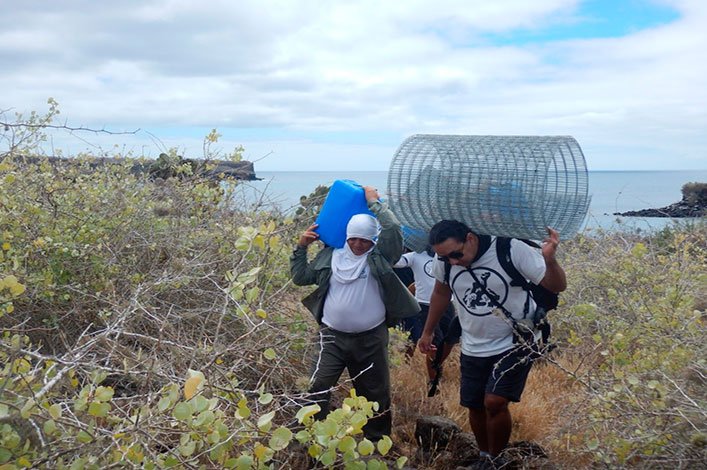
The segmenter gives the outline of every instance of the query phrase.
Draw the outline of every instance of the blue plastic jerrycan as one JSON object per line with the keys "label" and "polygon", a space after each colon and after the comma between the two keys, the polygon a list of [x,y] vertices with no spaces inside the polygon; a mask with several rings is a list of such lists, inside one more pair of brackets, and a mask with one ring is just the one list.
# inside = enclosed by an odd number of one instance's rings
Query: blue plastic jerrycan
{"label": "blue plastic jerrycan", "polygon": [[317,218],[315,223],[319,225],[316,231],[324,243],[335,248],[342,248],[346,240],[346,227],[350,218],[354,215],[362,213],[373,215],[368,208],[363,187],[354,181],[350,180],[335,180],[332,185]]}

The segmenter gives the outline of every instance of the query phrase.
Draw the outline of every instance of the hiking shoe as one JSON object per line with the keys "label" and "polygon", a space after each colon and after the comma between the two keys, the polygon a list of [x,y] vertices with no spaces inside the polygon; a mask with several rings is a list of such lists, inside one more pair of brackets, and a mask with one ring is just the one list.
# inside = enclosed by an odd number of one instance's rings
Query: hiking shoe
{"label": "hiking shoe", "polygon": [[470,467],[473,470],[510,470],[511,466],[511,461],[500,455],[495,458],[485,457],[487,456],[481,457]]}
{"label": "hiking shoe", "polygon": [[428,381],[427,386],[428,392],[427,396],[430,397],[436,396],[440,393],[439,386],[434,384],[434,381],[430,380],[432,381]]}
{"label": "hiking shoe", "polygon": [[501,454],[492,459],[493,469],[498,470],[509,470],[511,467],[512,461],[508,459]]}
{"label": "hiking shoe", "polygon": [[480,456],[476,462],[469,467],[472,470],[494,470],[495,467],[491,458],[486,456]]}

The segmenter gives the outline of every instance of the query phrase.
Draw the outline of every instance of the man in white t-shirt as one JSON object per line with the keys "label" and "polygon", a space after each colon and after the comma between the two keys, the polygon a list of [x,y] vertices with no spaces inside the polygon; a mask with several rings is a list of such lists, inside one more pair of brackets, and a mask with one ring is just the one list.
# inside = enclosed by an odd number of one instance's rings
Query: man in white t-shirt
{"label": "man in white t-shirt", "polygon": [[[437,256],[432,271],[436,281],[431,297],[428,318],[418,346],[424,354],[434,350],[433,337],[434,329],[444,312],[452,295],[462,329],[460,403],[469,409],[469,420],[480,450],[482,468],[496,468],[503,458],[498,456],[508,443],[512,427],[512,421],[508,406],[510,401],[519,402],[531,365],[531,355],[526,344],[514,343],[512,322],[502,311],[499,305],[519,321],[536,308],[534,301],[522,287],[511,285],[511,279],[501,266],[495,249],[496,237],[477,235],[461,222],[453,220],[443,220],[431,228],[429,241]],[[540,253],[519,240],[511,240],[511,259],[518,272],[530,282],[540,285],[557,294],[566,288],[566,276],[555,257],[560,235],[555,230],[548,228],[548,237],[544,242]]]}

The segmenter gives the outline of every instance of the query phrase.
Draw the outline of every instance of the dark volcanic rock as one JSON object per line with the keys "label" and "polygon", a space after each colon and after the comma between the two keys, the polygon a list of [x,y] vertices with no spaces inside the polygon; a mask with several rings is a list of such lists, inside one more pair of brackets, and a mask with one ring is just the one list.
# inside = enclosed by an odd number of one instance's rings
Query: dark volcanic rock
{"label": "dark volcanic rock", "polygon": [[646,209],[635,211],[631,211],[615,213],[613,215],[632,217],[667,217],[676,218],[699,217],[703,217],[707,215],[707,207],[698,203],[688,204],[685,200],[662,208],[652,209]]}
{"label": "dark volcanic rock", "polygon": [[[465,432],[452,420],[438,416],[423,416],[418,418],[415,434],[419,447],[412,464],[416,463],[425,468],[432,468],[466,470],[475,466],[479,460],[479,449],[472,434]],[[530,468],[549,470],[553,470],[557,468],[548,458],[546,450],[536,443],[527,441],[517,441],[510,444],[501,454],[507,464],[503,468],[510,470]]]}
{"label": "dark volcanic rock", "polygon": [[654,209],[647,209],[636,211],[629,211],[621,213],[615,213],[612,215],[646,217],[669,217],[673,218],[704,217],[707,213],[707,183],[691,182],[683,185],[681,189],[682,195],[681,201],[662,208]]}
{"label": "dark volcanic rock", "polygon": [[461,429],[453,420],[438,416],[424,416],[417,419],[415,437],[420,448],[424,451],[432,451],[444,449],[447,447],[454,435],[462,432]]}

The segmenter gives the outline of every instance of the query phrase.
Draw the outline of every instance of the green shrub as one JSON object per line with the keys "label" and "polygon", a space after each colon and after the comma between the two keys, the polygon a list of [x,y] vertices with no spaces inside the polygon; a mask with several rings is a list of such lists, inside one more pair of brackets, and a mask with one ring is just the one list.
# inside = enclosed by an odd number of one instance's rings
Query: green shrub
{"label": "green shrub", "polygon": [[388,453],[389,445],[383,442],[375,450],[363,439],[360,428],[374,412],[374,404],[352,395],[341,410],[320,423],[312,422],[302,404],[307,379],[308,329],[313,323],[290,287],[287,259],[299,228],[289,219],[229,203],[240,189],[237,182],[220,186],[187,174],[157,181],[131,173],[131,159],[115,154],[118,163],[95,166],[90,155],[77,156],[75,164],[58,167],[46,161],[31,163],[23,157],[35,154],[43,138],[35,124],[52,121],[35,116],[10,129],[26,146],[9,146],[0,162],[0,363],[0,467],[103,468],[113,465],[146,468],[190,467],[265,468],[285,466],[299,455],[320,461],[320,465],[360,468],[363,458],[386,465],[372,456]]}
{"label": "green shrub", "polygon": [[583,236],[563,245],[563,261],[568,274],[569,289],[562,297],[565,303],[556,315],[555,330],[565,352],[581,358],[581,366],[571,373],[586,388],[579,410],[574,408],[565,428],[558,431],[564,446],[571,441],[576,453],[587,453],[598,463],[614,467],[679,466],[688,467],[704,461],[705,447],[701,444],[707,422],[705,386],[707,371],[704,320],[707,278],[704,268],[707,261],[707,233],[702,226],[690,230],[661,233],[655,238],[616,234],[592,238]]}
{"label": "green shrub", "polygon": [[689,204],[698,204],[702,206],[707,206],[707,183],[690,182],[683,185],[682,190],[683,200]]}

